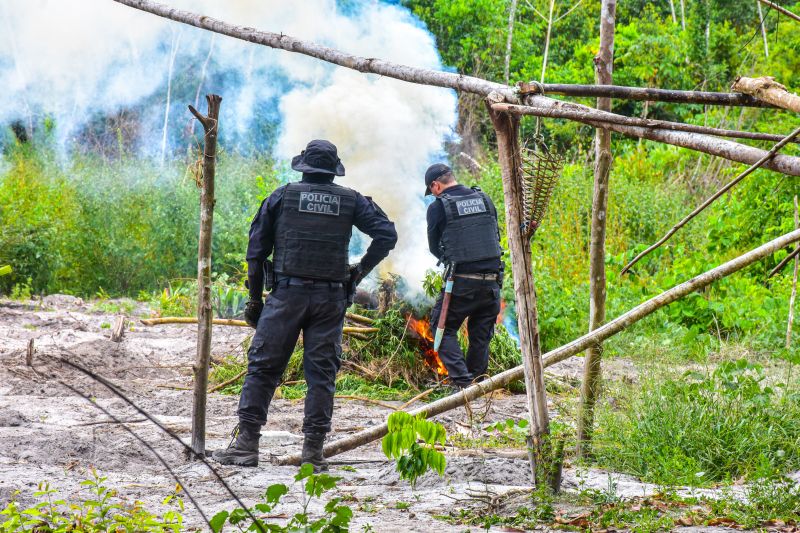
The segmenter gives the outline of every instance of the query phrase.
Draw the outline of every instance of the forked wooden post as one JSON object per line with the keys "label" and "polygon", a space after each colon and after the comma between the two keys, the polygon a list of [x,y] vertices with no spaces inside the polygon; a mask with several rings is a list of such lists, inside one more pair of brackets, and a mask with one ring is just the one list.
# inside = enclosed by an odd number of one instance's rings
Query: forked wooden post
{"label": "forked wooden post", "polygon": [[502,176],[507,234],[512,263],[519,336],[530,419],[532,454],[531,458],[532,476],[537,486],[547,483],[547,476],[542,474],[549,471],[549,465],[546,440],[549,433],[549,419],[543,375],[535,286],[532,272],[531,249],[530,241],[522,235],[522,197],[521,156],[519,138],[519,118],[507,113],[499,113],[490,108],[493,95],[489,95],[488,109],[496,134]]}
{"label": "forked wooden post", "polygon": [[198,253],[198,324],[197,353],[193,369],[194,373],[194,383],[191,448],[196,455],[205,456],[206,401],[207,397],[208,371],[210,357],[213,313],[211,303],[211,249],[213,224],[215,167],[219,112],[222,96],[211,94],[206,96],[208,107],[208,116],[201,115],[193,106],[189,105],[189,110],[202,124],[205,132],[202,171],[202,183],[200,205],[200,223]]}

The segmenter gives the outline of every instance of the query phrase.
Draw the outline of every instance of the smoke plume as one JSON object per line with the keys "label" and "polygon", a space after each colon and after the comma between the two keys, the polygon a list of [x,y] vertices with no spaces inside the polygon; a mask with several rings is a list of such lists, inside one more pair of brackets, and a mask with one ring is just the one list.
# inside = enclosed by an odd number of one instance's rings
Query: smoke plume
{"label": "smoke plume", "polygon": [[[428,164],[442,159],[442,147],[455,122],[455,95],[449,90],[414,85],[340,68],[301,55],[269,49],[182,25],[105,0],[30,0],[0,3],[0,83],[11,96],[11,105],[0,106],[0,126],[17,121],[32,135],[46,120],[54,125],[53,135],[65,154],[96,120],[125,112],[135,113],[139,123],[134,146],[140,156],[161,159],[181,156],[192,138],[185,106],[209,91],[222,94],[221,146],[247,154],[268,150],[283,161],[300,152],[311,138],[327,138],[337,145],[348,173],[340,182],[374,198],[396,223],[401,238],[387,268],[404,276],[412,287],[418,287],[426,269],[434,265],[426,246],[422,175]],[[169,0],[168,4],[242,25],[284,33],[363,56],[378,57],[416,66],[442,68],[432,37],[408,11],[398,6],[369,0],[305,0],[301,2],[241,0]]]}

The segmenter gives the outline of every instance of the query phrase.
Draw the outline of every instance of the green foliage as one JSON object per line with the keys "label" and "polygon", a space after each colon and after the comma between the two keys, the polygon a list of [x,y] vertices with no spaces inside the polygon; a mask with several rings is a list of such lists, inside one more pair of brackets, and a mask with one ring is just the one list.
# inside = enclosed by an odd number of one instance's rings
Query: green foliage
{"label": "green foliage", "polygon": [[430,269],[425,272],[425,277],[423,281],[423,289],[425,293],[429,298],[434,299],[439,296],[443,286],[443,281],[441,273],[438,270]]}
{"label": "green foliage", "polygon": [[413,489],[416,485],[417,480],[429,470],[435,471],[439,476],[443,476],[446,465],[445,455],[435,449],[435,444],[445,445],[446,435],[444,427],[440,424],[426,420],[420,414],[415,417],[399,410],[388,417],[388,434],[382,438],[382,449],[387,458],[397,460],[396,468],[401,478],[409,481]]}
{"label": "green foliage", "polygon": [[[97,156],[73,154],[67,165],[47,143],[11,147],[4,158],[8,164],[0,179],[0,263],[14,265],[14,273],[0,278],[0,292],[8,293],[15,284],[31,278],[30,284],[34,292],[65,292],[85,296],[92,295],[102,286],[109,295],[134,295],[141,289],[151,290],[170,279],[196,276],[198,221],[198,191],[193,181],[185,179],[185,168],[179,161],[163,168],[155,163],[121,157],[116,160],[106,160]],[[268,161],[226,154],[218,159],[218,173],[226,177],[217,183],[213,251],[213,271],[240,277],[241,262],[247,243],[247,229],[263,195],[278,184]]]}
{"label": "green foliage", "polygon": [[[324,506],[322,516],[315,518],[310,515],[308,508],[312,501],[319,499],[326,493],[334,489],[341,478],[322,473],[314,474],[312,464],[303,464],[295,476],[295,483],[302,487],[302,510],[291,517],[285,525],[265,522],[262,518],[257,518],[254,522],[243,508],[237,508],[231,511],[222,510],[210,519],[213,532],[218,533],[225,528],[226,522],[240,531],[261,531],[274,533],[299,531],[335,533],[348,531],[353,512],[349,506],[340,504],[342,500],[337,497],[331,498]],[[257,517],[270,514],[279,506],[283,497],[289,493],[289,487],[283,484],[273,484],[268,487],[262,496],[261,501],[248,510],[252,515]]]}
{"label": "green foliage", "polygon": [[124,503],[118,496],[117,491],[106,486],[107,478],[92,470],[90,479],[81,482],[81,486],[90,493],[88,498],[72,502],[59,498],[56,491],[46,482],[39,483],[37,491],[33,495],[38,501],[30,507],[22,509],[16,501],[16,493],[0,513],[0,528],[3,532],[44,531],[55,533],[75,531],[94,532],[119,531],[147,531],[160,532],[169,531],[178,532],[183,530],[183,502],[180,496],[180,487],[176,487],[176,491],[163,500],[162,504],[169,507],[161,516],[146,510],[141,502],[137,501],[132,505]]}
{"label": "green foliage", "polygon": [[760,365],[740,360],[721,363],[714,371],[707,374],[689,372],[680,378],[645,383],[640,396],[634,397],[622,412],[602,410],[598,415],[598,429],[595,435],[594,451],[598,462],[614,470],[627,472],[656,483],[698,485],[747,477],[757,478],[776,472],[782,472],[800,467],[800,405],[800,390],[788,374],[785,382],[769,383]]}
{"label": "green foliage", "polygon": [[11,290],[10,297],[13,300],[30,300],[31,298],[33,289],[31,285],[32,281],[32,278],[28,277],[26,281],[22,281],[18,283],[14,284]]}
{"label": "green foliage", "polygon": [[0,276],[10,275],[13,271],[12,267],[9,265],[4,265],[0,267]]}

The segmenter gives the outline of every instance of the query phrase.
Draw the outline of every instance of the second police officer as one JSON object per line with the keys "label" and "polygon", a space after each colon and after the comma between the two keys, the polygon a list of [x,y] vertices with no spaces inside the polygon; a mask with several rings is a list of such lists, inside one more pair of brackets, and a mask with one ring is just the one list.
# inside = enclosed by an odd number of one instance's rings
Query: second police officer
{"label": "second police officer", "polygon": [[[488,195],[476,187],[471,188],[458,184],[450,168],[443,164],[433,164],[425,173],[426,195],[434,195],[437,199],[427,208],[427,230],[429,249],[444,265],[455,266],[454,281],[442,339],[438,353],[448,372],[451,385],[458,390],[486,377],[489,359],[489,346],[500,309],[500,295],[503,265],[496,209]],[[465,357],[459,345],[457,333],[464,320],[468,320],[468,349]],[[443,292],[434,306],[431,316],[431,328],[435,331],[442,311]]]}

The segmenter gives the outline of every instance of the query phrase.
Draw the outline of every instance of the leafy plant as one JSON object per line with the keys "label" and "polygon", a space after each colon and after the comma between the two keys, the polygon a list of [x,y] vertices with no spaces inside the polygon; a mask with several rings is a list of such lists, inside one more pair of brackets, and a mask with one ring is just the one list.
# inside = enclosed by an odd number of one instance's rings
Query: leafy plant
{"label": "leafy plant", "polygon": [[74,531],[96,532],[119,531],[150,531],[155,532],[172,531],[176,533],[183,530],[183,503],[178,486],[173,494],[166,497],[161,503],[169,508],[160,516],[148,511],[139,500],[132,505],[124,504],[118,497],[117,491],[106,486],[107,478],[100,475],[92,468],[90,478],[81,482],[81,486],[90,493],[88,498],[73,503],[57,497],[57,491],[47,482],[41,482],[33,495],[38,501],[30,507],[22,509],[16,501],[17,491],[0,513],[0,530],[9,533],[28,531],[45,531],[53,533],[62,533]]}
{"label": "leafy plant", "polygon": [[[308,507],[313,500],[321,498],[323,494],[335,488],[337,483],[341,478],[322,473],[314,474],[312,464],[303,464],[294,478],[296,483],[302,485],[302,510],[294,514],[285,525],[264,522],[261,518],[251,521],[249,513],[240,507],[230,511],[222,510],[210,520],[214,533],[222,531],[227,523],[242,531],[260,531],[277,533],[298,531],[335,533],[348,531],[353,512],[349,506],[340,505],[341,498],[331,498],[324,506],[324,515],[315,519],[309,515]],[[273,484],[266,489],[260,502],[248,510],[254,516],[269,514],[281,503],[281,499],[290,492],[286,484]]]}
{"label": "leafy plant", "polygon": [[443,280],[442,275],[440,272],[433,269],[427,269],[423,282],[423,289],[426,295],[430,298],[437,298],[441,291],[443,286]]}
{"label": "leafy plant", "polygon": [[413,489],[416,485],[417,480],[429,470],[435,471],[440,477],[444,475],[446,464],[445,456],[434,448],[436,444],[445,445],[446,435],[444,427],[440,424],[426,420],[421,415],[413,416],[401,411],[390,414],[388,421],[388,434],[382,438],[382,450],[388,458],[397,460],[396,468],[402,479],[408,480]]}

